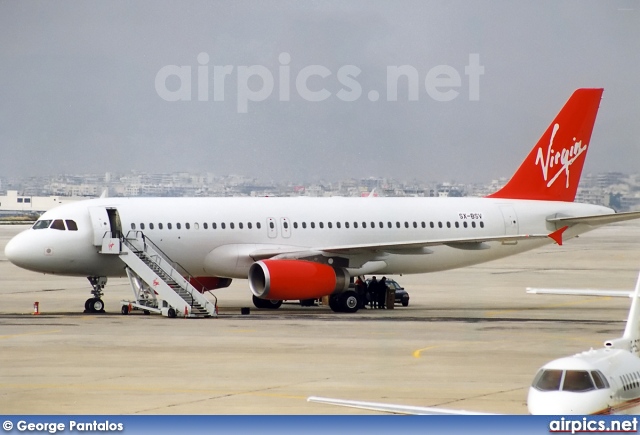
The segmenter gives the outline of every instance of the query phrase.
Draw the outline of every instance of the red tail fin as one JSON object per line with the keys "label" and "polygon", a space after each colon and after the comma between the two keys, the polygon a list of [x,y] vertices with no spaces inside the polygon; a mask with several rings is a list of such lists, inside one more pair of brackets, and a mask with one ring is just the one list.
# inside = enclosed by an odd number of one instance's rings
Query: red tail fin
{"label": "red tail fin", "polygon": [[578,89],[572,95],[507,184],[500,190],[487,197],[494,198],[569,201],[574,201],[589,144],[603,89]]}

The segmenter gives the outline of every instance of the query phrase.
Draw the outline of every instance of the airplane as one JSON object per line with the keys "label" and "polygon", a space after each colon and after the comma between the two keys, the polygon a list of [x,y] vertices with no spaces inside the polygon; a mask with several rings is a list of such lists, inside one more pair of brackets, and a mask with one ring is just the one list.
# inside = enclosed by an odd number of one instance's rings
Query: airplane
{"label": "airplane", "polygon": [[[603,89],[578,89],[573,93],[507,184],[496,192],[483,198],[381,197],[349,198],[345,197],[175,198],[99,198],[62,205],[43,214],[32,227],[15,236],[5,247],[5,256],[16,266],[41,273],[88,277],[92,295],[85,303],[85,312],[103,312],[103,290],[108,278],[129,276],[139,304],[163,289],[164,313],[172,318],[183,311],[189,316],[196,305],[196,293],[228,286],[232,279],[247,279],[256,308],[278,308],[283,300],[306,300],[329,296],[329,305],[334,312],[357,312],[361,296],[348,286],[353,277],[373,273],[383,275],[434,272],[477,264],[528,251],[554,242],[559,244],[599,226],[640,217],[640,212],[617,213],[608,207],[574,202]],[[172,290],[180,286],[193,296],[176,297]]]}
{"label": "airplane", "polygon": [[[624,296],[633,298],[623,336],[619,338],[606,341],[603,348],[596,350],[592,349],[575,355],[554,360],[542,366],[536,374],[528,392],[527,404],[529,413],[535,415],[586,415],[637,414],[640,408],[640,273],[633,292],[589,290],[529,289],[527,293],[570,295],[603,296]],[[398,414],[429,415],[449,415],[482,414],[484,413],[433,407],[422,407],[348,400],[311,396],[307,400],[311,402]]]}

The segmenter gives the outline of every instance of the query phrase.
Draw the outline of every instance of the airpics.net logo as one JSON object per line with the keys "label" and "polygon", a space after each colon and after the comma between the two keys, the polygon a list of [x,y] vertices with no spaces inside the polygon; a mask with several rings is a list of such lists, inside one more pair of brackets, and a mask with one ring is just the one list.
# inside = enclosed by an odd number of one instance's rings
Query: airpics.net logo
{"label": "airpics.net logo", "polygon": [[[166,65],[157,72],[155,79],[155,89],[160,98],[169,102],[185,101],[222,102],[233,97],[238,113],[248,113],[250,104],[262,102],[274,96],[281,102],[289,102],[296,96],[307,102],[321,102],[333,98],[345,102],[353,102],[365,98],[372,103],[382,99],[392,103],[399,100],[399,94],[406,95],[407,101],[417,101],[426,94],[429,99],[439,102],[452,101],[460,96],[463,85],[463,74],[467,83],[469,101],[478,101],[480,97],[480,78],[484,73],[484,67],[480,63],[480,56],[476,53],[470,53],[462,75],[455,66],[440,64],[422,72],[411,65],[391,65],[386,67],[386,83],[379,88],[384,88],[383,96],[378,89],[365,90],[359,80],[363,72],[357,65],[344,65],[334,71],[322,65],[310,65],[299,68],[291,68],[291,54],[284,52],[280,54],[276,73],[264,65],[210,65],[210,56],[203,51],[197,57],[197,67],[172,65]],[[332,93],[329,89],[339,89]],[[235,89],[232,82],[235,77]],[[230,96],[235,91],[235,97]]]}

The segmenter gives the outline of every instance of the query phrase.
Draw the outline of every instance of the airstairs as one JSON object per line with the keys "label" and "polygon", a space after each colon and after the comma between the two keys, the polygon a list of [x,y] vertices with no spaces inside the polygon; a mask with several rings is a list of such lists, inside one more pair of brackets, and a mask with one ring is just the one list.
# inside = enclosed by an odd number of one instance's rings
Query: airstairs
{"label": "airstairs", "polygon": [[189,274],[179,265],[171,261],[161,249],[139,231],[131,231],[125,236],[115,237],[109,233],[104,237],[100,253],[107,255],[119,255],[121,260],[126,264],[126,272],[129,278],[135,297],[135,301],[122,301],[122,311],[125,315],[132,309],[138,309],[146,312],[157,312],[169,317],[217,317],[216,303],[210,301],[189,282]]}

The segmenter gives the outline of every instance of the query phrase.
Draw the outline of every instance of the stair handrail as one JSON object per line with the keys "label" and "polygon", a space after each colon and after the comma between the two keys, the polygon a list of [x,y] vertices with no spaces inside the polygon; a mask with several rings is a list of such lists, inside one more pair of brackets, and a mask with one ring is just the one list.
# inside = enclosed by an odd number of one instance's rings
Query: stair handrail
{"label": "stair handrail", "polygon": [[[186,291],[191,295],[191,305],[192,310],[196,300],[188,286],[192,287],[194,291],[198,291],[190,282],[195,282],[204,289],[207,288],[200,282],[184,267],[179,263],[171,259],[162,249],[139,230],[131,230],[127,232],[126,236],[122,235],[120,238],[125,245],[131,249],[135,250],[139,249],[129,240],[139,240],[141,238],[143,242],[143,252],[149,257],[158,257],[159,260],[167,262],[172,269],[177,271],[180,279],[184,280],[187,285]],[[162,266],[161,261],[155,261],[170,278],[175,279],[170,269],[168,273]],[[206,303],[204,309],[207,305],[212,304],[214,311],[217,304],[217,298],[214,294],[215,302],[213,304],[205,298]],[[152,255],[147,255],[147,245],[151,247]],[[130,237],[132,232],[135,237]],[[140,238],[137,235],[140,234]],[[182,273],[186,275],[185,277]]]}

